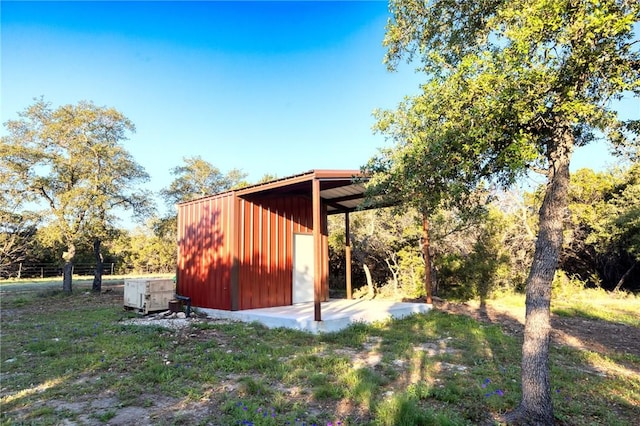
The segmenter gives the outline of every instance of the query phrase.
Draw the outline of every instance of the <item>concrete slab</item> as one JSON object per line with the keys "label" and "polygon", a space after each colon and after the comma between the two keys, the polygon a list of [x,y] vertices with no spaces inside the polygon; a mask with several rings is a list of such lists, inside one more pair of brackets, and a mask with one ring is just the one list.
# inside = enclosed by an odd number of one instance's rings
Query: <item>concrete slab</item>
{"label": "concrete slab", "polygon": [[330,301],[321,303],[321,311],[322,321],[314,321],[314,306],[313,302],[277,307],[235,311],[229,311],[213,309],[197,308],[202,312],[206,313],[210,318],[225,319],[246,322],[258,322],[269,328],[277,328],[282,327],[316,333],[336,332],[345,328],[355,322],[361,322],[370,323],[385,320],[389,318],[401,318],[418,313],[427,313],[433,306],[423,303],[398,302],[379,300],[361,300],[331,299]]}

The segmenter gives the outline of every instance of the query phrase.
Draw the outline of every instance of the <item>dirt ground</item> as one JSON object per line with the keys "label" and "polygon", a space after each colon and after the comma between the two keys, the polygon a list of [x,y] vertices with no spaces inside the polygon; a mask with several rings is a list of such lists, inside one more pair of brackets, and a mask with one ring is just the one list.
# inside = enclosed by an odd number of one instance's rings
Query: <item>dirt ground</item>
{"label": "dirt ground", "polygon": [[[629,325],[575,317],[563,317],[552,314],[551,320],[552,328],[552,344],[563,345],[585,350],[589,350],[604,354],[619,353],[628,353],[640,357],[640,329]],[[453,303],[437,298],[434,302],[434,308],[445,312],[468,315],[480,321],[499,325],[505,333],[522,337],[525,317],[524,308],[497,307],[488,304],[482,308],[478,302],[462,303]]]}
{"label": "dirt ground", "polygon": [[[77,397],[75,401],[57,400],[41,401],[42,406],[47,406],[57,411],[77,413],[77,422],[68,422],[63,424],[105,425],[99,416],[112,412],[116,415],[107,421],[111,426],[136,424],[145,425],[179,423],[188,418],[190,423],[198,423],[199,419],[214,418],[219,407],[215,404],[215,395],[219,393],[234,393],[239,385],[238,377],[232,374],[222,378],[213,390],[211,397],[198,401],[185,401],[161,395],[151,394],[141,399],[154,402],[148,406],[132,405],[119,408],[119,399],[109,389],[97,396]],[[629,353],[640,357],[640,328],[602,321],[552,315],[552,340],[554,345],[564,345],[579,349],[595,351],[602,354]],[[435,299],[434,309],[449,313],[467,315],[484,322],[500,326],[505,333],[521,338],[523,333],[524,308],[496,306],[490,302],[482,308],[478,302],[456,303]],[[223,339],[214,329],[193,330],[187,327],[190,320],[172,320],[176,341],[183,339]],[[344,352],[353,359],[354,366],[361,365],[374,366],[382,361],[380,355],[366,346],[363,351]],[[326,407],[309,399],[308,404],[311,413],[317,412],[354,413],[359,408],[351,406]],[[115,305],[122,302],[122,288],[109,289],[97,301],[102,304]],[[640,374],[640,369],[629,363],[623,374]],[[28,417],[31,407],[16,411],[12,415]],[[439,345],[417,348],[430,353],[441,349]],[[291,395],[304,398],[309,396],[297,395],[298,389],[286,389]],[[28,315],[29,308],[22,308],[14,313]],[[3,312],[3,318],[12,318],[11,312]],[[97,380],[88,376],[78,380]],[[461,367],[449,364],[447,368]],[[371,341],[371,348],[377,342]],[[600,371],[589,371],[596,374]]]}

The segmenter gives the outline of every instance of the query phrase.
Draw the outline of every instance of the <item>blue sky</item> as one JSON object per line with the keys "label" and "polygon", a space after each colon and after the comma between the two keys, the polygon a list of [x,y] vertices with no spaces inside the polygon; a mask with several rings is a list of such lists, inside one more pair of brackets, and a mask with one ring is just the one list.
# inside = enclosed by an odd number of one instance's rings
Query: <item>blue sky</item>
{"label": "blue sky", "polygon": [[184,156],[200,155],[224,172],[236,167],[249,174],[248,180],[255,181],[267,173],[283,177],[316,168],[358,169],[385,141],[371,132],[374,108],[395,106],[403,96],[417,91],[420,77],[411,72],[389,73],[382,63],[384,52],[381,42],[387,17],[386,2],[229,2],[140,2],[2,3],[2,121],[13,118],[41,94],[55,106],[85,100],[117,108],[135,123],[137,129],[125,146],[152,176],[151,188],[157,190],[171,182],[170,169],[180,164]]}
{"label": "blue sky", "polygon": [[[393,108],[406,95],[416,94],[423,78],[407,66],[396,73],[388,72],[382,62],[384,51],[382,41],[389,10],[386,2],[204,2],[1,2],[2,37],[1,122],[14,118],[38,96],[43,96],[55,106],[86,100],[118,109],[135,123],[137,130],[124,144],[151,176],[150,189],[156,191],[171,183],[170,169],[181,164],[183,157],[199,155],[224,172],[236,167],[249,174],[248,181],[256,181],[267,173],[283,177],[316,168],[358,169],[385,143],[382,136],[372,134],[374,108]],[[601,145],[578,150],[573,166],[600,168],[612,162]],[[637,100],[628,100],[623,107],[626,116],[640,116]]]}

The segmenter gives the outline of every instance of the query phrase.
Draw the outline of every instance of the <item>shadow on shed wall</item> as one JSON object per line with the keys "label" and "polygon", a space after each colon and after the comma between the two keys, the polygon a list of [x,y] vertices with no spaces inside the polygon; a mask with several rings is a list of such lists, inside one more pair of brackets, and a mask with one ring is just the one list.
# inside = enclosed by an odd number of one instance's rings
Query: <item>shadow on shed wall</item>
{"label": "shadow on shed wall", "polygon": [[[232,193],[198,200],[179,206],[178,221],[178,291],[183,295],[191,297],[194,306],[218,309],[248,309],[288,305],[292,304],[293,258],[293,233],[312,233],[312,201],[304,197],[279,197],[263,199],[255,198],[250,200],[238,198]],[[326,242],[326,222],[322,225],[323,243],[323,300],[328,299],[328,250]],[[238,284],[237,306],[233,306],[232,299],[234,273]],[[233,269],[234,259],[238,269]]]}
{"label": "shadow on shed wall", "polygon": [[183,295],[191,297],[193,306],[207,307],[219,309],[231,309],[231,277],[232,259],[229,245],[231,233],[231,218],[229,214],[225,215],[223,210],[230,207],[231,197],[202,199],[200,201],[179,206],[178,221],[178,292]]}

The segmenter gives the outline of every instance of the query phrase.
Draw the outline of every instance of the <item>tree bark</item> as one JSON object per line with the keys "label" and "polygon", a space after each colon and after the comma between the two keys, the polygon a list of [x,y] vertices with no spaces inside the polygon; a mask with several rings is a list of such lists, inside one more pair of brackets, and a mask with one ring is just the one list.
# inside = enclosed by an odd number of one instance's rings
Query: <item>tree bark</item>
{"label": "tree bark", "polygon": [[631,273],[635,267],[638,263],[639,262],[634,262],[633,264],[620,279],[616,285],[613,291],[616,292],[620,290],[626,279]]}
{"label": "tree bark", "polygon": [[75,256],[75,245],[72,243],[68,243],[68,251],[64,252],[62,256],[64,261],[63,274],[63,291],[66,293],[71,293],[72,291],[73,260]]}
{"label": "tree bark", "polygon": [[104,265],[103,262],[103,257],[100,250],[101,246],[101,239],[95,239],[94,242],[93,247],[96,264],[94,275],[94,278],[92,286],[92,292],[101,292],[102,278]]}
{"label": "tree bark", "polygon": [[[399,281],[398,274],[399,276],[398,270],[399,270],[395,256],[392,252],[384,260],[389,270],[392,275],[393,286],[394,290],[394,295],[398,296],[399,292]],[[391,263],[393,259],[393,264]]]}
{"label": "tree bark", "polygon": [[551,329],[550,318],[550,306],[552,282],[556,271],[562,246],[565,215],[568,208],[569,166],[574,141],[570,129],[564,128],[562,133],[548,144],[549,176],[542,205],[539,212],[539,228],[532,265],[526,284],[526,315],[521,367],[522,391],[522,399],[518,408],[506,416],[507,422],[512,424],[533,425],[554,425],[553,407],[551,397],[549,361],[550,333]]}
{"label": "tree bark", "polygon": [[349,212],[345,212],[345,269],[346,291],[346,296],[348,300],[352,300],[352,277],[351,275],[352,271],[351,250],[350,221]]}
{"label": "tree bark", "polygon": [[375,288],[373,284],[371,273],[366,263],[363,263],[363,268],[365,273],[367,284],[369,290],[370,298],[374,298],[376,294],[375,292]]}
{"label": "tree bark", "polygon": [[426,214],[423,214],[423,223],[422,248],[423,256],[425,264],[425,283],[424,281],[425,289],[425,301],[428,305],[432,303],[432,283],[431,272],[432,264],[431,266],[430,245],[430,237],[429,222]]}

